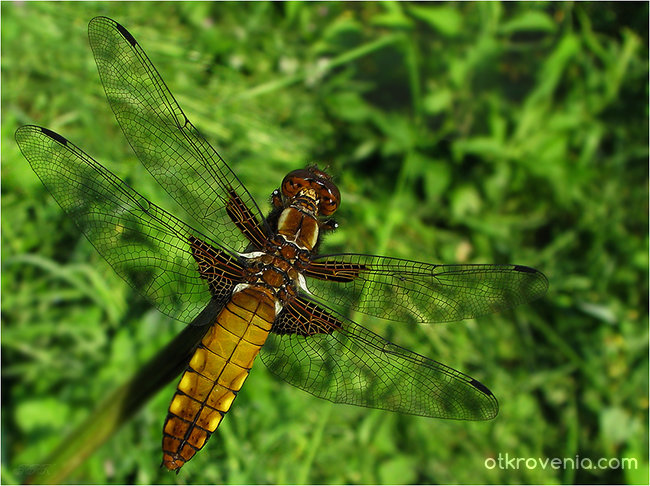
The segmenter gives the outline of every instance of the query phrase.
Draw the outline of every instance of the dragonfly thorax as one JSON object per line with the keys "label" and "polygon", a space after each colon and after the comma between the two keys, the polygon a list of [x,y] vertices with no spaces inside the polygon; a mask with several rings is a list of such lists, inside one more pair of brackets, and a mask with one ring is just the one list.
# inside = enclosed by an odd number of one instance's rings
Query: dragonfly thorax
{"label": "dragonfly thorax", "polygon": [[245,280],[251,285],[258,287],[262,287],[270,290],[277,300],[283,304],[293,299],[297,294],[297,290],[304,286],[304,279],[301,275],[299,269],[301,265],[288,262],[279,252],[275,255],[267,253],[254,252],[250,254],[251,258],[247,260]]}
{"label": "dragonfly thorax", "polygon": [[278,220],[278,234],[283,237],[285,241],[293,243],[300,249],[311,251],[315,247],[318,240],[319,230],[319,222],[315,216],[294,206],[291,206],[283,210]]}

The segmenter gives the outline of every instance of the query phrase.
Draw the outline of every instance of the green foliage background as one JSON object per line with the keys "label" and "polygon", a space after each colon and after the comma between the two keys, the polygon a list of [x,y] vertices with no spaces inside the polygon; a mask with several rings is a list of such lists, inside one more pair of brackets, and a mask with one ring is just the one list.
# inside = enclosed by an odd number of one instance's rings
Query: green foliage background
{"label": "green foliage background", "polygon": [[[60,132],[165,208],[170,201],[136,160],[108,107],[87,41],[86,24],[95,15],[108,15],[124,25],[141,43],[192,121],[203,131],[258,199],[264,202],[286,172],[315,161],[330,167],[342,192],[341,228],[325,242],[328,251],[367,252],[434,262],[518,263],[536,267],[547,274],[551,287],[547,298],[509,313],[458,323],[415,327],[394,324],[377,327],[389,339],[466,372],[487,384],[500,399],[501,413],[492,423],[451,422],[330,404],[275,380],[259,362],[227,417],[207,446],[176,476],[159,469],[161,427],[176,383],[169,384],[68,479],[72,483],[648,483],[648,4],[526,3],[399,4],[395,3],[2,3],[2,483],[20,482],[111,391],[183,328],[154,310],[108,267],[46,192],[19,152],[12,135],[20,124],[35,123]],[[506,455],[527,458],[637,458],[639,469],[486,468],[485,460]]]}

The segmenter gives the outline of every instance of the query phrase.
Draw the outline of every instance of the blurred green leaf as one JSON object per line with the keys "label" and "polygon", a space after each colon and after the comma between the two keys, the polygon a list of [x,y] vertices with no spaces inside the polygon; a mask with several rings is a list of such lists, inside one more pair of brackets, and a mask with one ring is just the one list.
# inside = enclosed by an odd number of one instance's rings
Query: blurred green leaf
{"label": "blurred green leaf", "polygon": [[428,196],[433,198],[443,195],[451,182],[451,171],[449,167],[449,162],[437,160],[427,160],[427,170],[424,175],[425,179],[425,185]]}
{"label": "blurred green leaf", "polygon": [[413,21],[404,14],[401,2],[389,1],[380,3],[382,8],[383,6],[384,12],[375,14],[372,18],[373,24],[384,27],[397,29],[404,28],[411,28],[413,25]]}
{"label": "blurred green leaf", "polygon": [[551,17],[547,14],[539,10],[529,10],[523,12],[518,16],[513,18],[510,20],[503,23],[500,27],[500,32],[507,34],[523,31],[531,31],[554,32],[557,26]]}
{"label": "blurred green leaf", "polygon": [[332,112],[343,120],[349,122],[360,122],[368,118],[372,113],[368,106],[364,101],[359,94],[352,92],[342,92],[334,94],[330,97],[329,102]]}
{"label": "blurred green leaf", "polygon": [[451,91],[442,89],[444,90],[438,90],[428,94],[423,101],[423,105],[426,112],[430,114],[435,114],[447,110],[451,105],[453,99]]}
{"label": "blurred green leaf", "polygon": [[345,11],[330,24],[327,27],[323,33],[323,40],[331,44],[341,42],[346,42],[346,39],[354,39],[362,33],[362,25],[351,15],[349,11]]}
{"label": "blurred green leaf", "polygon": [[30,433],[42,428],[57,428],[67,423],[69,416],[69,406],[53,398],[28,400],[21,403],[16,407],[15,417],[17,425],[22,428],[25,432]]}
{"label": "blurred green leaf", "polygon": [[382,484],[413,484],[416,479],[416,462],[411,458],[401,455],[390,459],[380,465],[379,470],[379,477]]}
{"label": "blurred green leaf", "polygon": [[572,58],[579,52],[580,46],[580,41],[578,37],[572,34],[568,34],[563,37],[549,57],[545,61],[539,74],[539,84],[529,97],[527,103],[538,103],[551,96],[558,85],[564,72]]}
{"label": "blurred green leaf", "polygon": [[578,302],[578,307],[584,312],[598,319],[610,324],[615,324],[617,321],[617,316],[611,308],[593,303],[585,302]]}
{"label": "blurred green leaf", "polygon": [[614,446],[616,446],[628,440],[631,436],[639,433],[639,424],[632,420],[628,413],[624,410],[617,407],[604,409],[601,415],[602,430],[606,440]]}
{"label": "blurred green leaf", "polygon": [[468,215],[475,214],[481,209],[482,201],[475,187],[468,185],[462,185],[455,189],[452,194],[451,204],[452,212],[455,218],[462,218]]}
{"label": "blurred green leaf", "polygon": [[462,16],[457,9],[450,6],[434,6],[428,5],[425,7],[418,7],[411,5],[408,10],[412,15],[428,24],[432,28],[447,37],[454,37],[460,34],[463,27]]}
{"label": "blurred green leaf", "polygon": [[508,147],[503,145],[501,141],[492,137],[479,137],[466,138],[455,143],[453,148],[454,160],[460,160],[469,154],[480,155],[487,158],[508,158]]}

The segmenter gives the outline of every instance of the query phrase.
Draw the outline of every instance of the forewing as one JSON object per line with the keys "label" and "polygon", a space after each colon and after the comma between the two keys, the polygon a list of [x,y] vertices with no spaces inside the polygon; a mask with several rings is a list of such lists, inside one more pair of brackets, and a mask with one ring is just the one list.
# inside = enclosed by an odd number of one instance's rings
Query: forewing
{"label": "forewing", "polygon": [[[190,213],[191,223],[220,243],[237,251],[243,251],[249,244],[265,238],[268,229],[262,230],[259,224],[265,221],[252,197],[233,172],[187,118],[142,48],[128,31],[118,23],[106,17],[96,17],[89,24],[89,38],[100,76],[110,105],[127,139],[142,163],[177,203]],[[233,208],[243,205],[248,209],[243,211],[247,220],[238,227],[232,224]],[[256,227],[250,241],[240,230],[241,226]],[[237,202],[233,205],[233,194]]]}
{"label": "forewing", "polygon": [[[358,324],[329,309],[302,298],[284,307],[260,353],[262,360],[272,372],[289,383],[318,397],[334,402],[382,409],[423,416],[451,419],[472,420],[488,420],[498,414],[498,402],[489,389],[476,380],[447,366],[391,343]],[[315,332],[300,332],[301,329]]]}
{"label": "forewing", "polygon": [[[207,283],[207,271],[199,272],[199,265],[191,253],[197,250],[197,238],[208,241],[206,237],[146,199],[96,161],[63,137],[47,129],[34,126],[23,126],[16,133],[16,139],[23,154],[43,183],[64,210],[119,275],[166,314],[189,323],[211,300],[210,288],[218,287],[224,296],[236,285],[233,279],[208,275],[213,282]],[[219,253],[222,268],[228,262],[235,264],[235,260],[222,249],[213,249]]]}
{"label": "forewing", "polygon": [[333,305],[350,307],[368,315],[396,321],[436,322],[455,321],[501,311],[540,298],[546,293],[548,281],[542,273],[532,268],[518,265],[438,265],[392,258],[359,254],[341,254],[316,256],[305,272],[309,291],[323,301]]}

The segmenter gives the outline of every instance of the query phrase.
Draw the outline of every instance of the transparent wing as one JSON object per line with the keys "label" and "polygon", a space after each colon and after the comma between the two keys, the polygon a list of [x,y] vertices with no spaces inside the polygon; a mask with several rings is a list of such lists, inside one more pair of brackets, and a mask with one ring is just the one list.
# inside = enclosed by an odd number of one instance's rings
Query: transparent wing
{"label": "transparent wing", "polygon": [[[258,222],[265,225],[265,220],[252,197],[234,173],[191,123],[178,104],[142,48],[128,31],[118,23],[106,17],[96,17],[89,24],[89,40],[109,103],[128,141],[143,164],[175,201],[189,212],[192,224],[222,244],[237,251],[244,251],[251,241],[255,243],[270,233],[267,226],[259,227]],[[232,199],[238,199],[237,205],[248,208],[248,218],[253,218],[256,231],[250,240],[242,233],[241,228],[232,224]]]}
{"label": "transparent wing", "polygon": [[358,324],[329,309],[303,298],[299,298],[280,313],[260,354],[262,360],[274,374],[293,385],[321,398],[335,402],[439,418],[469,420],[489,420],[498,414],[498,401],[486,386],[470,377],[447,366],[391,343]]}
{"label": "transparent wing", "polygon": [[378,256],[358,254],[340,254],[316,256],[304,274],[310,278],[307,283],[310,292],[321,300],[332,305],[348,306],[368,315],[396,321],[439,322],[462,320],[501,311],[542,297],[547,291],[548,281],[542,273],[532,268],[518,265],[439,265]]}
{"label": "transparent wing", "polygon": [[[119,275],[166,314],[189,323],[210,301],[212,292],[217,298],[228,298],[241,269],[233,256],[213,242],[209,243],[208,238],[149,201],[65,138],[47,129],[34,126],[23,126],[16,131],[16,139],[21,151],[43,183],[63,209]],[[214,268],[229,268],[230,272],[223,271],[218,275],[215,269],[209,276],[204,268],[207,258],[218,261]]]}

